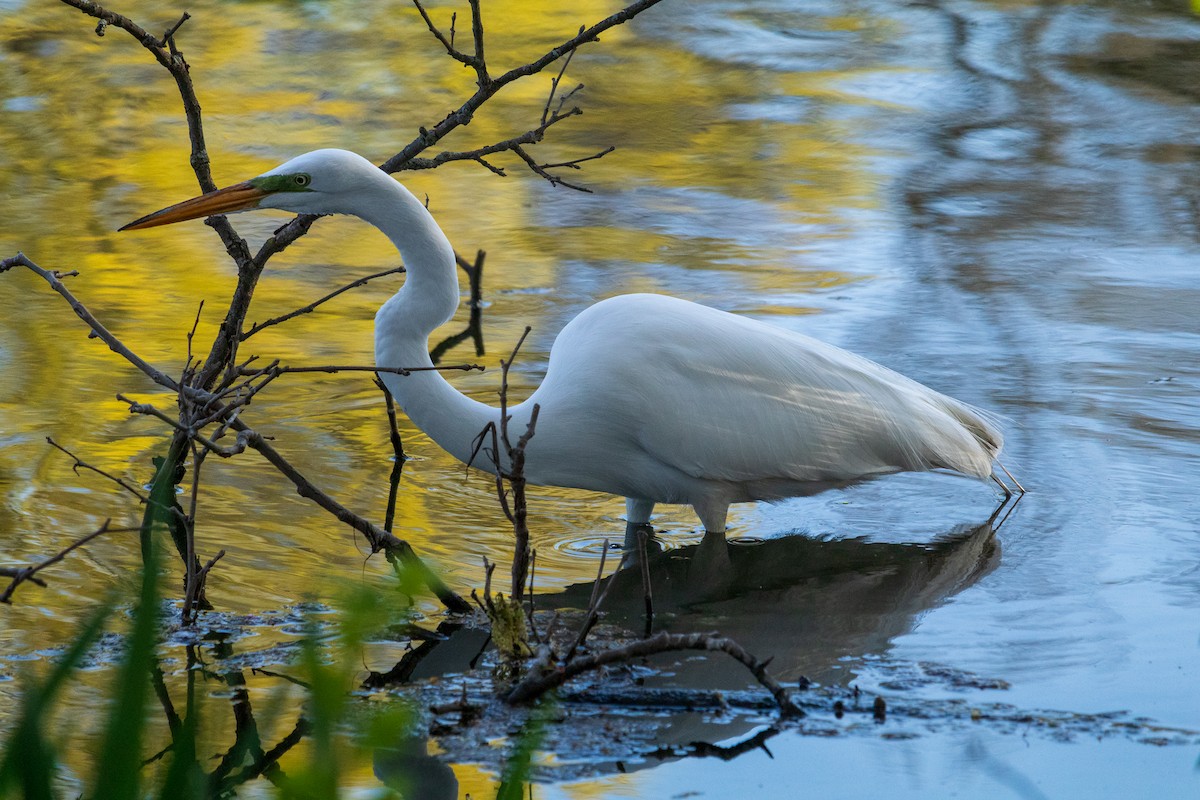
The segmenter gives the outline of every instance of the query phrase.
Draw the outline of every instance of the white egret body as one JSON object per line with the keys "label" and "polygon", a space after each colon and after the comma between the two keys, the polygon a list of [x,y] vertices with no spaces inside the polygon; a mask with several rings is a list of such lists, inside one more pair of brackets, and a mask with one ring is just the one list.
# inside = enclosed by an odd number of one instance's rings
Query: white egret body
{"label": "white egret body", "polygon": [[[536,430],[526,449],[526,476],[529,483],[601,491],[626,497],[630,525],[646,523],[655,503],[690,504],[709,533],[723,532],[730,503],[806,495],[896,472],[943,468],[986,480],[1003,442],[1000,432],[982,412],[866,359],[801,334],[668,296],[636,293],[597,302],[568,323],[554,342],[545,379],[527,401],[510,408],[510,430],[523,433],[535,403],[540,407]],[[339,150],[320,150],[302,155],[252,180],[156,212],[124,227],[140,228],[220,213],[257,208],[357,216],[381,229],[399,249],[408,273],[404,286],[376,313],[375,364],[382,367],[431,367],[427,340],[434,329],[452,318],[460,299],[452,246],[422,203],[400,184],[359,155]],[[461,395],[437,371],[424,371],[405,376],[383,373],[382,380],[414,423],[454,457],[469,462],[482,429],[499,421],[499,410]],[[473,465],[495,469],[478,456]]]}

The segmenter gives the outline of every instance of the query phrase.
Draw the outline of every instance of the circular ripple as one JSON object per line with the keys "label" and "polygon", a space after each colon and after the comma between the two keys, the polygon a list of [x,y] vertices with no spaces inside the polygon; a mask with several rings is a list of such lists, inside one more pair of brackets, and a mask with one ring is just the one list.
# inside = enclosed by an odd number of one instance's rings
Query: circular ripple
{"label": "circular ripple", "polygon": [[622,542],[611,537],[603,537],[595,535],[585,535],[569,537],[557,540],[553,545],[553,549],[567,555],[580,556],[598,559],[604,552],[606,540],[607,541],[609,554],[622,552]]}
{"label": "circular ripple", "polygon": [[740,536],[736,537],[729,537],[727,540],[728,544],[744,546],[754,546],[763,544],[766,540],[765,538],[753,536]]}

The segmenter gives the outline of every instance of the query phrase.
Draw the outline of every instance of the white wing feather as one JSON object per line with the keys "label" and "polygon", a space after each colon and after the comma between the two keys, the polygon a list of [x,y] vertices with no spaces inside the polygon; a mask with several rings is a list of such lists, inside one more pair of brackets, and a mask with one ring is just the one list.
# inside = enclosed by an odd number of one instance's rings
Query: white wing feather
{"label": "white wing feather", "polygon": [[[571,459],[587,463],[575,485],[666,502],[694,502],[696,490],[710,495],[716,485],[730,502],[805,494],[891,472],[945,468],[984,478],[1001,446],[1001,433],[979,411],[866,359],[801,334],[670,297],[644,294],[616,297],[587,308],[562,331],[552,350],[547,378],[531,400],[542,406],[539,430],[554,431],[544,438],[572,444],[565,451],[539,450],[536,435],[529,448],[530,469],[552,468],[560,483]],[[612,461],[606,471],[598,461]]]}

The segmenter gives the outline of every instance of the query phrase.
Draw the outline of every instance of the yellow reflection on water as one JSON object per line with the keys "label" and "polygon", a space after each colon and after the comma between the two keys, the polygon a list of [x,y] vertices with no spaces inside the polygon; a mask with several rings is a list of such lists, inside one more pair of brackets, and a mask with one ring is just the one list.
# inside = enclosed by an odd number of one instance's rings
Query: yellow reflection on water
{"label": "yellow reflection on water", "polygon": [[[596,190],[589,196],[551,188],[512,159],[496,158],[503,180],[469,162],[400,177],[432,210],[462,254],[485,249],[485,357],[460,347],[446,361],[478,361],[489,371],[452,376],[461,391],[494,403],[499,364],[527,324],[534,328],[513,375],[515,396],[525,397],[539,381],[553,335],[572,316],[601,297],[632,291],[667,292],[784,324],[819,307],[813,298],[863,280],[871,265],[833,265],[815,253],[853,234],[852,216],[879,205],[874,153],[854,135],[861,122],[838,109],[872,105],[841,90],[850,71],[784,69],[714,53],[667,34],[686,27],[688,11],[668,4],[577,55],[564,85],[583,84],[584,115],[560,124],[535,152],[543,161],[574,159],[616,144],[617,151],[567,176]],[[237,276],[217,237],[200,222],[117,235],[114,229],[136,217],[197,193],[178,96],[171,80],[133,40],[114,28],[97,38],[92,20],[54,3],[30,3],[0,13],[0,253],[23,251],[43,266],[80,272],[69,287],[117,335],[160,368],[178,374],[201,300],[196,349],[203,354],[217,329]],[[346,146],[380,162],[461,103],[472,90],[472,73],[446,58],[408,3],[337,0],[299,4],[199,0],[179,36],[204,109],[208,147],[218,185],[240,181],[310,148]],[[122,525],[140,517],[133,500],[94,475],[72,473],[70,460],[44,443],[48,435],[98,467],[142,486],[167,438],[158,422],[129,415],[117,392],[170,411],[174,401],[108,351],[34,275],[17,271],[0,276],[0,526],[6,560],[25,562],[54,551],[109,516]],[[196,543],[203,558],[228,550],[209,582],[210,598],[231,612],[279,608],[318,592],[324,576],[386,575],[382,560],[367,561],[361,540],[306,500],[253,454],[205,465]],[[336,498],[378,521],[383,518],[391,453],[380,396],[364,375],[282,377],[244,417]],[[464,591],[480,583],[482,557],[505,564],[512,539],[488,477],[467,473],[404,420],[405,464],[395,530],[441,567],[452,585]],[[272,261],[256,293],[251,321],[283,314],[357,277],[395,266],[399,258],[383,235],[355,219],[323,219],[308,236]],[[54,569],[48,589],[29,587],[8,614],[0,642],[15,653],[46,647],[107,587],[123,584],[138,561],[136,535],[101,540]],[[531,493],[531,517],[540,588],[560,587],[594,575],[603,540],[621,535],[620,498],[540,487]],[[253,338],[242,352],[294,364],[370,364],[373,312],[401,282],[394,275]],[[522,63],[617,8],[616,2],[505,2],[485,3],[493,73]],[[467,149],[516,135],[538,123],[550,75],[513,86],[436,149]],[[636,792],[636,776],[565,786],[571,798]],[[257,213],[234,219],[253,249],[288,217]],[[159,31],[176,20],[158,3],[130,0],[119,10]],[[485,797],[495,789],[495,775],[467,764],[455,767],[462,791]],[[825,21],[829,29],[885,39],[887,23],[844,16]],[[690,510],[666,508],[657,522],[679,532],[696,527]],[[773,31],[768,12],[750,9],[733,23]],[[430,5],[435,20],[448,29],[452,3]],[[463,314],[434,339],[464,325]]]}
{"label": "yellow reflection on water", "polygon": [[[552,336],[572,314],[603,296],[630,291],[668,292],[781,322],[814,309],[806,298],[860,280],[863,273],[833,269],[810,255],[812,243],[840,240],[849,226],[844,215],[878,204],[871,150],[848,134],[854,124],[832,113],[844,72],[767,69],[713,57],[664,36],[669,18],[651,15],[577,55],[565,84],[585,83],[583,116],[564,122],[536,152],[549,161],[577,157],[617,144],[619,149],[572,178],[595,188],[595,196],[553,189],[511,159],[495,158],[510,174],[502,180],[470,162],[401,177],[432,209],[462,253],[485,248],[486,357],[459,348],[448,361],[480,361],[490,370],[452,378],[464,392],[494,401],[498,362],[528,323],[535,329],[513,377],[520,397],[538,383]],[[121,338],[161,368],[176,374],[184,364],[186,337],[203,300],[195,347],[203,352],[217,329],[236,275],[216,236],[200,222],[124,234],[113,232],[123,222],[197,193],[175,85],[128,36],[112,28],[100,39],[88,18],[52,3],[0,13],[0,215],[0,253],[22,250],[44,266],[80,270],[69,286]],[[195,4],[179,37],[204,107],[209,150],[218,184],[240,181],[307,149],[340,145],[381,161],[468,96],[473,74],[445,57],[407,2],[281,4],[208,0]],[[129,415],[117,392],[170,409],[173,402],[106,350],[33,275],[13,272],[0,278],[0,443],[0,521],[13,560],[28,559],[62,544],[105,517],[134,521],[138,513],[128,498],[93,476],[72,474],[69,460],[43,443],[49,435],[96,464],[141,486],[167,436],[155,421]],[[215,602],[234,609],[269,607],[306,596],[317,571],[360,571],[364,560],[347,530],[300,498],[273,471],[249,456],[207,465],[200,507],[200,548],[230,550],[210,585]],[[354,509],[381,519],[391,462],[380,398],[362,374],[282,378],[246,415],[304,470]],[[504,562],[511,537],[485,477],[468,474],[406,423],[405,444],[416,458],[404,468],[396,531],[438,562],[458,588],[477,584],[482,556]],[[359,276],[394,266],[399,258],[382,235],[354,219],[324,219],[306,238],[272,261],[255,297],[252,321],[281,314]],[[253,339],[243,352],[296,364],[369,364],[373,310],[400,284],[399,276],[380,281]],[[541,581],[558,586],[592,573],[595,557],[572,543],[620,535],[620,499],[564,490],[538,489],[532,510]],[[521,63],[617,7],[612,3],[510,2],[487,3],[493,72]],[[136,558],[129,538],[101,544],[62,566],[51,589],[28,594],[54,618],[71,618],[101,573],[116,575]],[[513,87],[443,145],[461,150],[512,136],[537,123],[549,75]],[[256,213],[235,218],[238,231],[255,247],[287,217]],[[158,3],[129,2],[122,10],[157,31],[175,20]],[[793,104],[802,109],[790,119],[767,119],[753,108]],[[686,529],[696,525],[687,511],[667,509],[663,520]],[[868,22],[842,17],[830,27],[856,31]],[[431,7],[435,19],[448,27],[450,4]],[[7,637],[22,640],[21,614],[18,610]]]}

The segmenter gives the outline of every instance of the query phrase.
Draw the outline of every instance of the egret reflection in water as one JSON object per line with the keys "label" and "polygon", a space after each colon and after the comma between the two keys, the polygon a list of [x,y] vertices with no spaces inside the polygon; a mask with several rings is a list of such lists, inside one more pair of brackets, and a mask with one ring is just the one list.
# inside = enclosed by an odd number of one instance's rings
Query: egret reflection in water
{"label": "egret reflection in water", "polygon": [[[1000,562],[1000,548],[994,529],[997,515],[979,525],[960,525],[924,543],[888,543],[859,538],[821,539],[792,535],[744,544],[708,534],[697,544],[647,554],[653,597],[655,629],[681,633],[721,629],[758,657],[774,656],[770,670],[781,680],[796,680],[802,675],[822,683],[837,682],[845,673],[839,666],[844,659],[884,652],[892,639],[911,630],[918,617],[982,578]],[[754,684],[741,665],[716,657],[688,660],[672,667],[669,675],[648,677],[646,684],[692,688],[742,688]],[[640,565],[632,561],[609,578],[615,582],[605,600],[605,620],[638,636],[644,628],[645,603]],[[536,597],[539,608],[585,608],[594,586],[591,582],[567,587],[564,592]]]}
{"label": "egret reflection in water", "polygon": [[[646,562],[654,591],[654,629],[682,633],[720,629],[758,657],[772,656],[771,673],[786,684],[803,676],[825,685],[847,683],[852,677],[846,663],[885,654],[894,638],[912,631],[920,617],[989,574],[1001,561],[996,530],[1014,506],[1004,502],[988,520],[978,525],[959,525],[922,544],[874,542],[863,538],[824,540],[794,535],[746,544],[709,534],[696,544],[654,552],[653,542]],[[759,723],[744,718],[724,719],[675,707],[638,711],[636,704],[625,712],[629,750],[573,768],[592,775],[649,767],[677,749],[710,755],[710,748],[695,746],[749,735]],[[371,687],[467,673],[474,669],[487,642],[486,632],[453,624],[442,625],[443,639],[425,641],[388,673],[372,675]],[[742,666],[722,655],[664,654],[650,660],[660,668],[642,675],[629,697],[645,690],[680,690],[743,689],[757,686]],[[600,580],[613,582],[603,606],[606,637],[640,637],[646,626],[641,564],[630,558],[620,570]],[[413,768],[440,775],[435,757],[426,755],[425,742],[406,741],[376,753],[375,774],[403,780]],[[590,702],[604,703],[611,680],[592,683],[583,677],[579,694],[570,683],[564,691],[568,736],[586,737],[589,724],[604,720],[587,709]],[[538,610],[584,609],[593,593],[595,581],[534,597]],[[655,759],[624,759],[656,752]],[[469,726],[450,735],[471,736]],[[506,752],[492,748],[497,760]]]}

